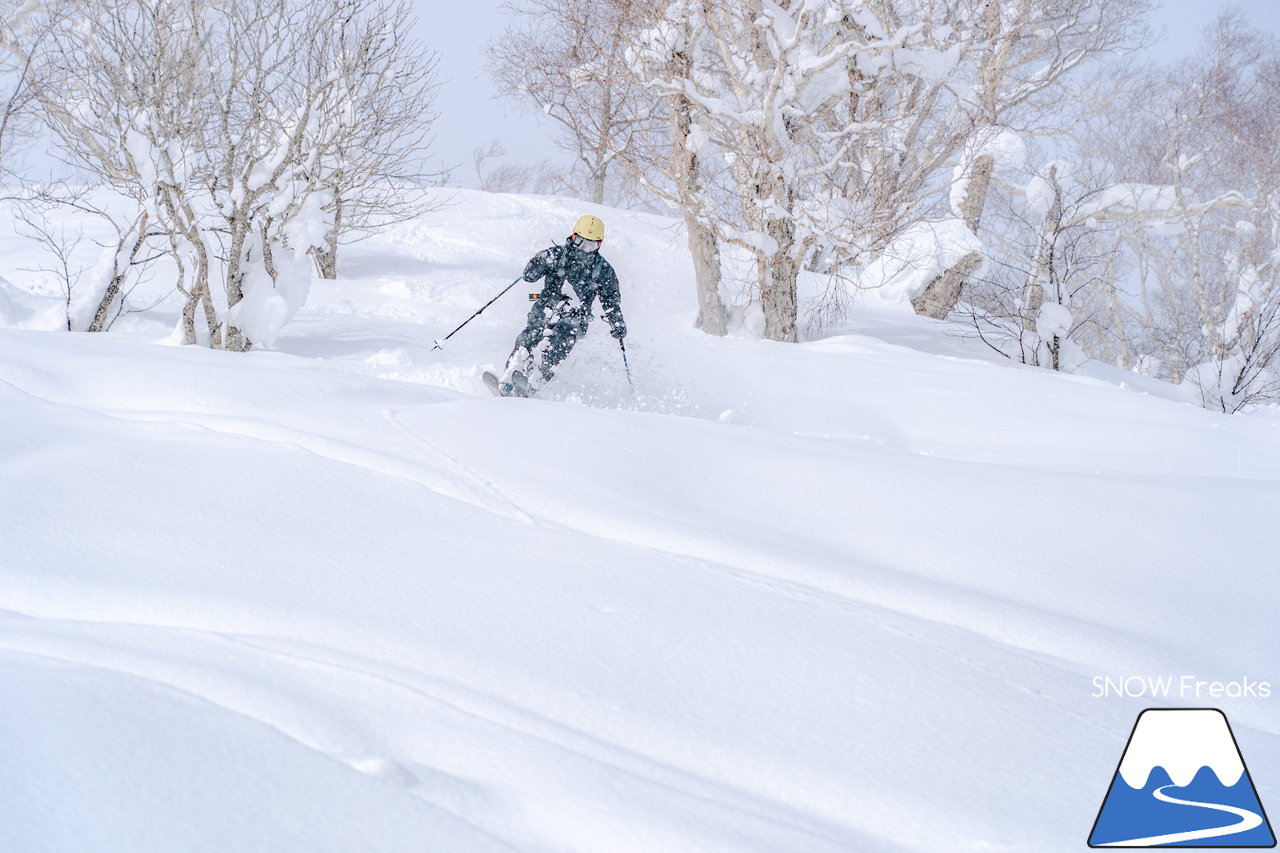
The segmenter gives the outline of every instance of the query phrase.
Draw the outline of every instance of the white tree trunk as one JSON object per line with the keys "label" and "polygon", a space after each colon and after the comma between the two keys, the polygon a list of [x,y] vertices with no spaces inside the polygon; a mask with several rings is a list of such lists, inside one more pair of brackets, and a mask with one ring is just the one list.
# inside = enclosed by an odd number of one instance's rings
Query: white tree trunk
{"label": "white tree trunk", "polygon": [[314,248],[312,254],[318,275],[324,280],[335,280],[338,276],[337,267],[338,239],[344,228],[344,207],[343,200],[340,190],[335,190],[334,199],[333,225],[325,237],[325,246]]}
{"label": "white tree trunk", "polygon": [[983,259],[981,253],[971,252],[963,257],[950,268],[928,285],[923,294],[912,301],[913,307],[917,314],[935,319],[945,319],[958,302],[965,282],[980,265]]}
{"label": "white tree trunk", "polygon": [[[912,302],[917,313],[935,319],[945,319],[958,303],[968,278],[980,264],[981,256],[976,253],[971,253],[962,258],[929,285],[924,293]],[[980,226],[994,169],[994,158],[990,155],[982,155],[975,159],[960,211],[963,220],[968,228],[976,234]]]}
{"label": "white tree trunk", "polygon": [[725,307],[720,295],[721,271],[721,261],[718,243],[712,231],[695,217],[686,214],[689,247],[693,259],[698,300],[697,327],[706,333],[723,337],[727,332],[727,319]]}
{"label": "white tree trunk", "polygon": [[[1035,330],[1040,310],[1047,296],[1055,301],[1059,301],[1061,295],[1055,292],[1046,293],[1046,285],[1054,281],[1055,271],[1057,237],[1062,227],[1063,208],[1062,191],[1058,179],[1056,166],[1050,166],[1048,180],[1053,189],[1053,199],[1041,229],[1039,254],[1034,275],[1024,295],[1023,325],[1026,330]],[[1055,370],[1057,360],[1055,347]]]}
{"label": "white tree trunk", "polygon": [[[696,150],[689,144],[693,128],[693,106],[687,97],[678,94],[671,99],[671,172],[678,190],[678,198],[685,215],[688,243],[693,258],[698,307],[697,327],[708,334],[723,336],[727,333],[727,314],[720,293],[721,274],[720,251],[715,233],[697,217],[697,212],[703,202],[699,158]],[[678,79],[691,72],[692,63],[688,54],[676,53],[671,59],[673,76]]]}
{"label": "white tree trunk", "polygon": [[793,343],[797,340],[797,283],[799,264],[794,252],[795,244],[794,224],[789,219],[771,218],[767,224],[767,233],[777,243],[777,249],[769,256],[763,279],[762,305],[764,310],[766,339]]}

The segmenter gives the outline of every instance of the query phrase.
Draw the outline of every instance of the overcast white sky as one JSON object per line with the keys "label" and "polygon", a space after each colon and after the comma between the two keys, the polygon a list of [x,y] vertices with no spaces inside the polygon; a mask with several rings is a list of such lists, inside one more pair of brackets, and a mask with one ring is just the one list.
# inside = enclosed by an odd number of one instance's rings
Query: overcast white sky
{"label": "overcast white sky", "polygon": [[475,0],[462,4],[449,0],[414,0],[419,21],[417,37],[440,54],[439,75],[441,86],[436,105],[440,118],[435,148],[447,165],[454,165],[453,182],[466,186],[476,186],[472,154],[474,149],[500,139],[508,151],[510,163],[525,163],[562,157],[548,140],[548,130],[539,124],[529,112],[515,104],[496,98],[485,68],[483,48],[487,41],[501,34],[513,18],[499,9],[505,0]]}
{"label": "overcast white sky", "polygon": [[[483,46],[491,38],[499,34],[512,19],[500,10],[503,0],[473,0],[465,5],[445,0],[415,0],[419,22],[418,37],[440,53],[440,78],[442,84],[436,108],[441,113],[436,148],[444,162],[460,166],[453,173],[454,183],[475,187],[476,179],[472,165],[472,150],[497,138],[508,149],[510,162],[521,163],[562,158],[547,139],[547,129],[524,110],[495,98],[484,67]],[[1233,4],[1216,0],[1161,0],[1154,24],[1165,31],[1166,39],[1151,52],[1160,59],[1171,59],[1192,52],[1202,29],[1223,9],[1231,5],[1244,9],[1253,25],[1280,34],[1280,0],[1237,0]],[[594,0],[581,0],[589,5]]]}
{"label": "overcast white sky", "polygon": [[[473,166],[473,150],[498,139],[508,151],[508,161],[516,164],[533,163],[546,159],[562,163],[565,158],[548,140],[549,129],[521,106],[496,98],[484,66],[483,48],[487,41],[499,35],[512,19],[500,9],[504,0],[472,0],[464,5],[452,0],[414,0],[418,23],[415,35],[429,48],[439,52],[439,78],[441,86],[435,106],[440,115],[434,148],[441,162],[454,167],[452,183],[473,188],[477,182]],[[1167,60],[1186,55],[1195,48],[1201,30],[1222,10],[1231,5],[1244,9],[1253,25],[1280,35],[1280,0],[1160,0],[1154,23],[1166,36],[1151,52],[1156,59]],[[60,169],[37,149],[27,154],[28,163],[38,171]],[[597,0],[579,0],[589,5]]]}

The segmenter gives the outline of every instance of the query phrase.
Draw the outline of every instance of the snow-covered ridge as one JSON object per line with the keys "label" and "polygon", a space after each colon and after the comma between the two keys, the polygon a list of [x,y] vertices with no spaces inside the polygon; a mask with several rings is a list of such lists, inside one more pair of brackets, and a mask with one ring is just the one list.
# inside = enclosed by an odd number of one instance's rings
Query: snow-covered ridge
{"label": "snow-covered ridge", "polygon": [[1120,767],[1120,772],[1126,784],[1135,789],[1144,788],[1151,772],[1157,766],[1164,767],[1174,784],[1180,787],[1189,785],[1202,767],[1209,767],[1224,786],[1232,787],[1240,780],[1245,768],[1224,715],[1216,709],[1155,709],[1145,711],[1138,721]]}

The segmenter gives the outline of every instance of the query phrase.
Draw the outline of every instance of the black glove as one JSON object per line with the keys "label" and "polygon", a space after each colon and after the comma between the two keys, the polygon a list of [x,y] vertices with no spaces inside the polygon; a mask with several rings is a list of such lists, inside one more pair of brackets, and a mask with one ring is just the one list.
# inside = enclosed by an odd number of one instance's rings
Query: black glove
{"label": "black glove", "polygon": [[626,328],[624,322],[618,321],[612,324],[610,332],[614,338],[620,341],[626,336]]}

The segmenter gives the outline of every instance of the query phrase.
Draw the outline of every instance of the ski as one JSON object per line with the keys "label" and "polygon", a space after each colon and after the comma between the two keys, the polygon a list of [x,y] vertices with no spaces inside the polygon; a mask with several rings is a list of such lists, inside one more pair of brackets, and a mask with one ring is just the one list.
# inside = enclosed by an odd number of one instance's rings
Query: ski
{"label": "ski", "polygon": [[523,397],[529,397],[533,396],[533,391],[530,387],[526,376],[521,370],[515,370],[511,376],[511,382],[513,386],[513,395]]}
{"label": "ski", "polygon": [[509,388],[504,392],[504,384],[497,375],[490,371],[485,371],[482,375],[482,380],[486,386],[495,396],[506,397],[531,397],[534,393],[528,383],[527,378],[523,372],[517,370],[512,374]]}

